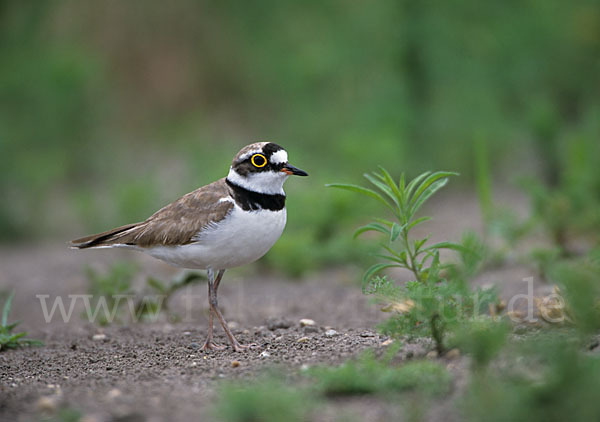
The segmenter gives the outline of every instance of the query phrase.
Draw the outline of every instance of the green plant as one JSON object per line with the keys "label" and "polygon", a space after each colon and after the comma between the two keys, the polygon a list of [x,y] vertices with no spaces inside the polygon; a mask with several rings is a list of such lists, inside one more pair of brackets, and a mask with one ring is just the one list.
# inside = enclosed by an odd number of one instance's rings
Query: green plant
{"label": "green plant", "polygon": [[489,367],[487,371],[474,373],[465,394],[461,399],[463,414],[461,419],[476,421],[510,421],[514,420],[543,421],[574,420],[578,421],[597,420],[600,416],[600,404],[597,399],[597,393],[600,388],[600,360],[597,355],[590,355],[582,352],[569,338],[551,333],[531,337],[505,355],[498,367]]}
{"label": "green plant", "polygon": [[11,291],[4,304],[2,312],[2,318],[0,328],[0,351],[7,349],[17,348],[23,346],[40,346],[44,343],[38,340],[24,338],[28,334],[25,332],[13,333],[13,330],[19,325],[19,321],[8,324],[8,315],[10,312],[14,295],[14,291]]}
{"label": "green plant", "polygon": [[530,218],[530,224],[542,229],[563,258],[582,254],[582,247],[573,248],[575,240],[586,239],[592,244],[599,242],[600,224],[600,175],[595,157],[600,153],[600,146],[595,138],[582,133],[559,141],[553,151],[552,179],[544,182],[536,178],[522,178],[521,183],[522,188],[530,196],[532,212]]}
{"label": "green plant", "polygon": [[[89,267],[85,269],[89,282],[89,292],[93,295],[91,306],[97,310],[103,309],[105,313],[96,312],[96,321],[101,325],[107,325],[113,322],[114,319],[119,320],[119,311],[127,302],[122,300],[124,297],[134,295],[131,286],[132,280],[137,270],[135,266],[127,263],[116,263],[111,267],[107,273],[103,274]],[[90,317],[86,310],[84,316]]]}
{"label": "green plant", "polygon": [[[197,283],[201,281],[206,281],[206,277],[203,273],[195,272],[185,272],[183,276],[168,283],[153,277],[148,277],[146,281],[147,286],[155,293],[149,299],[146,295],[136,303],[135,310],[137,317],[151,317],[162,311],[169,312],[169,299],[178,291],[186,287]],[[179,318],[173,314],[174,319]]]}
{"label": "green plant", "polygon": [[453,340],[457,347],[472,356],[474,369],[479,370],[484,369],[499,352],[506,343],[508,334],[511,326],[505,321],[499,319],[498,321],[486,316],[484,316],[467,321],[457,329]]}
{"label": "green plant", "polygon": [[560,262],[552,267],[550,271],[551,278],[557,282],[561,287],[561,296],[565,299],[566,303],[564,304],[569,316],[584,339],[591,335],[596,334],[600,329],[600,285],[598,282],[598,275],[600,272],[600,261],[596,260],[594,256],[590,256],[567,262],[569,261]]}
{"label": "green plant", "polygon": [[398,240],[398,248],[394,249],[387,245],[382,245],[389,255],[378,255],[388,263],[376,263],[368,269],[363,278],[363,291],[366,291],[373,276],[386,268],[395,267],[408,269],[414,274],[415,280],[422,283],[438,281],[439,272],[442,268],[439,261],[439,250],[444,249],[463,250],[462,245],[450,242],[442,242],[426,246],[429,237],[411,240],[409,233],[414,227],[431,219],[427,216],[416,218],[417,213],[427,200],[448,182],[448,177],[457,174],[453,172],[427,172],[418,176],[407,184],[403,173],[397,185],[392,177],[384,168],[380,167],[380,173],[364,174],[365,178],[377,188],[379,192],[362,186],[346,184],[330,184],[326,186],[339,188],[363,194],[375,199],[392,211],[396,221],[378,218],[373,222],[359,228],[355,233],[355,237],[367,231],[376,231],[386,235],[390,244]]}
{"label": "green plant", "polygon": [[[395,221],[379,218],[355,231],[355,237],[369,230],[385,234],[387,242],[382,246],[388,254],[375,255],[387,262],[373,264],[365,273],[363,279],[363,292],[393,302],[387,308],[397,312],[382,327],[384,332],[393,336],[408,334],[433,337],[438,353],[444,352],[444,338],[448,329],[470,314],[475,315],[494,297],[493,292],[480,290],[473,292],[464,279],[476,272],[481,256],[482,244],[471,236],[464,237],[471,249],[460,244],[446,241],[427,245],[428,237],[413,239],[410,231],[418,225],[431,219],[427,216],[417,217],[417,213],[426,201],[447,183],[448,177],[457,174],[452,172],[425,172],[406,184],[404,173],[397,184],[385,169],[380,168],[380,172],[364,175],[378,190],[374,190],[357,185],[333,184],[329,186],[360,193],[375,199],[392,212]],[[382,270],[393,267],[406,269],[412,272],[414,279],[403,286],[398,286],[387,278],[376,276]],[[440,263],[440,252],[443,248],[458,251],[463,262],[460,266]]]}
{"label": "green plant", "polygon": [[358,359],[348,361],[337,367],[318,366],[310,369],[308,375],[315,380],[317,391],[328,396],[339,396],[373,394],[389,395],[395,393],[410,391],[424,393],[428,395],[438,395],[446,393],[450,388],[451,377],[447,370],[440,364],[429,361],[418,361],[408,362],[398,366],[391,363],[392,352],[382,359],[377,359],[372,351],[366,351]]}
{"label": "green plant", "polygon": [[314,403],[314,398],[304,389],[290,387],[282,378],[272,375],[252,381],[245,382],[243,388],[240,383],[227,383],[221,386],[218,398],[214,411],[217,419],[226,422],[296,422],[307,421],[312,409],[307,403]]}

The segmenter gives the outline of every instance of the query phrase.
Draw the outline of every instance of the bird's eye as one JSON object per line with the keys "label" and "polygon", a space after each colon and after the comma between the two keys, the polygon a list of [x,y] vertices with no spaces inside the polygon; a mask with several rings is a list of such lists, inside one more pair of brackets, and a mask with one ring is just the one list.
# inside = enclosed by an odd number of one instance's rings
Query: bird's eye
{"label": "bird's eye", "polygon": [[260,168],[264,167],[267,163],[267,161],[266,157],[262,154],[254,154],[251,158],[252,163],[255,167]]}

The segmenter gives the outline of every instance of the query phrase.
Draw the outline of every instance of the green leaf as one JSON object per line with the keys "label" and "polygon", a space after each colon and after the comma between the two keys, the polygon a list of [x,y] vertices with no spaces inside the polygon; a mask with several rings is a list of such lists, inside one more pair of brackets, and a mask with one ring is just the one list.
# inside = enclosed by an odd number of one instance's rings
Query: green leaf
{"label": "green leaf", "polygon": [[[392,190],[394,194],[397,197],[402,209],[405,202],[405,196],[403,186],[399,189],[394,180],[388,171],[383,167],[379,165],[379,169],[381,172],[381,176],[379,176]],[[402,174],[401,181],[403,181],[403,176]]]}
{"label": "green leaf", "polygon": [[389,261],[398,263],[402,265],[403,266],[405,266],[405,261],[403,261],[401,257],[384,255],[382,254],[373,254],[373,256]]}
{"label": "green leaf", "polygon": [[400,208],[400,205],[398,199],[394,194],[392,188],[385,183],[381,181],[376,179],[376,178],[369,174],[364,174],[364,177],[370,182],[377,187],[383,192],[393,201],[396,206],[396,207]]}
{"label": "green leaf", "polygon": [[392,255],[404,260],[406,263],[407,251],[405,250],[404,249],[399,252],[396,250],[386,245],[382,245],[382,247]]}
{"label": "green leaf", "polygon": [[432,218],[428,216],[423,216],[413,221],[407,226],[407,230],[411,230],[414,227],[424,222],[432,220]]}
{"label": "green leaf", "polygon": [[375,221],[386,226],[391,229],[394,223],[394,222],[385,219],[379,218],[374,218]]}
{"label": "green leaf", "polygon": [[401,233],[405,226],[401,226],[396,223],[393,223],[393,225],[390,231],[390,242],[394,242],[398,237]]}
{"label": "green leaf", "polygon": [[449,179],[445,178],[435,182],[424,191],[420,196],[413,204],[409,212],[413,215],[416,214],[423,204],[436,192],[440,189],[447,184],[448,180]]}
{"label": "green leaf", "polygon": [[15,294],[14,290],[12,290],[5,302],[2,313],[2,326],[6,328],[7,324],[8,315],[10,311],[13,299]]}
{"label": "green leaf", "polygon": [[20,332],[22,333],[17,333],[12,335],[9,339],[9,342],[16,342],[20,339],[27,335],[27,333],[25,332]]}
{"label": "green leaf", "polygon": [[152,277],[148,277],[147,282],[148,285],[163,294],[167,294],[168,290],[167,286],[161,281],[157,279]]}
{"label": "green leaf", "polygon": [[440,242],[429,246],[422,251],[431,251],[441,249],[447,249],[454,250],[460,252],[474,252],[469,249],[460,244],[459,244],[452,242]]}
{"label": "green leaf", "polygon": [[357,185],[347,184],[326,184],[325,187],[332,187],[350,191],[363,194],[371,197],[379,201],[394,212],[396,211],[392,205],[387,201],[378,193],[370,189],[362,187]]}
{"label": "green leaf", "polygon": [[[420,201],[421,195],[427,191],[435,182],[453,175],[458,175],[458,173],[445,171],[440,171],[428,175],[421,183],[416,190],[414,196],[410,199],[411,205],[411,213],[415,213],[418,208],[423,204],[428,197],[429,197],[436,191],[443,186],[446,182],[439,186],[431,192],[429,194],[425,200]],[[420,202],[420,206],[415,205]],[[419,179],[422,176],[418,176]]]}
{"label": "green leaf", "polygon": [[367,289],[369,281],[375,274],[387,268],[396,267],[402,267],[397,264],[386,264],[380,263],[372,266],[367,270],[363,277],[362,286],[363,293],[367,294]]}
{"label": "green leaf", "polygon": [[411,200],[411,196],[413,191],[417,185],[419,183],[425,178],[431,174],[431,172],[427,171],[416,177],[411,181],[409,183],[407,187],[406,188],[407,199],[410,201]]}
{"label": "green leaf", "polygon": [[428,272],[428,276],[427,281],[429,283],[435,283],[439,281],[439,269],[440,263],[439,256],[439,252],[440,251],[436,250]]}
{"label": "green leaf", "polygon": [[385,234],[388,235],[390,234],[390,230],[388,228],[381,224],[377,223],[371,223],[361,227],[356,230],[353,236],[355,238],[359,236],[361,234],[368,231],[377,231]]}
{"label": "green leaf", "polygon": [[417,254],[419,253],[422,246],[428,241],[430,236],[427,236],[426,238],[418,240],[415,240],[413,244],[414,246],[415,254]]}

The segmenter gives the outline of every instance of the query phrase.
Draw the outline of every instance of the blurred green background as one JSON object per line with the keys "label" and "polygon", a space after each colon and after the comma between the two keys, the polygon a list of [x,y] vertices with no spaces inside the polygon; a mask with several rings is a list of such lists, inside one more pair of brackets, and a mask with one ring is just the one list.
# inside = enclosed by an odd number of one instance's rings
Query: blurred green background
{"label": "blurred green background", "polygon": [[308,171],[312,177],[288,182],[289,220],[287,231],[267,259],[266,264],[285,267],[293,274],[332,263],[351,261],[362,255],[356,243],[349,242],[351,230],[365,216],[366,205],[345,193],[324,189],[325,182],[359,182],[361,174],[383,164],[394,175],[439,169],[459,171],[465,187],[475,186],[478,164],[474,151],[484,150],[491,159],[486,165],[500,184],[524,173],[534,178],[539,189],[566,189],[576,208],[596,206],[600,195],[600,4],[597,0],[462,0],[443,2],[396,0],[357,1],[225,0],[218,1],[92,0],[41,0],[33,2],[1,0],[0,11],[0,242],[70,238],[145,218],[156,209],[199,186],[226,175],[231,158],[245,143],[269,139],[286,147],[292,163]]}

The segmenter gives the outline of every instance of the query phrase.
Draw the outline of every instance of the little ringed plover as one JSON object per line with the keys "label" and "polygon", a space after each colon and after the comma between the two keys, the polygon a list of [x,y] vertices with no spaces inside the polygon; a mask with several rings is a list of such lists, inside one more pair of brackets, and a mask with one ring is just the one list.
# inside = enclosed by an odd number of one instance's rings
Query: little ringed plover
{"label": "little ringed plover", "polygon": [[93,248],[126,248],[142,252],[176,266],[193,269],[207,269],[210,313],[208,333],[203,350],[225,348],[213,343],[213,315],[219,320],[234,350],[239,351],[250,346],[240,344],[234,337],[218,307],[217,291],[225,270],[250,263],[260,258],[271,248],[281,235],[286,223],[285,195],[283,184],[290,175],[307,176],[306,172],[288,164],[288,153],[276,143],[260,142],[243,147],[234,158],[227,176],[187,194],[156,212],[145,221],[126,225],[101,233],[73,240],[71,246],[78,249]]}

